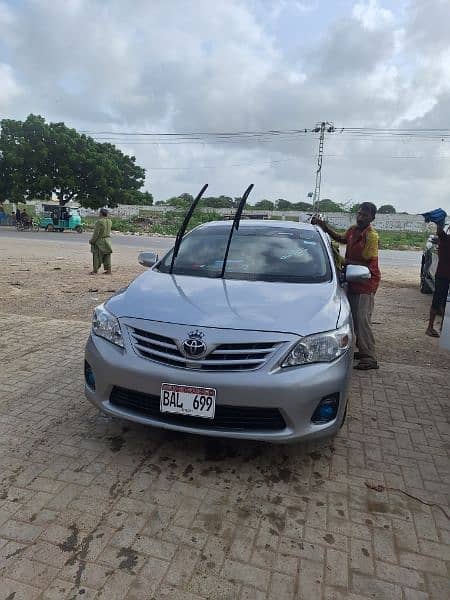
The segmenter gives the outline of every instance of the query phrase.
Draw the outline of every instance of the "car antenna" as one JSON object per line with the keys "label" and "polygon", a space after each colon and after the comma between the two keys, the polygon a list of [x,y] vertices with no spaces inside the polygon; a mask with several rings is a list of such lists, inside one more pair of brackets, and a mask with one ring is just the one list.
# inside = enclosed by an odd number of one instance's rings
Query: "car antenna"
{"label": "car antenna", "polygon": [[224,276],[227,261],[232,238],[234,230],[238,230],[244,206],[248,197],[254,186],[254,184],[250,184],[244,193],[240,201],[234,217],[233,223],[231,229],[228,240],[224,257],[222,269],[220,277],[223,278]]}
{"label": "car antenna", "polygon": [[208,186],[206,183],[201,189],[197,196],[193,201],[187,212],[180,228],[177,234],[171,261],[170,269],[169,273],[172,274],[174,263],[178,254],[182,239],[186,230],[187,226],[194,211],[198,203]]}

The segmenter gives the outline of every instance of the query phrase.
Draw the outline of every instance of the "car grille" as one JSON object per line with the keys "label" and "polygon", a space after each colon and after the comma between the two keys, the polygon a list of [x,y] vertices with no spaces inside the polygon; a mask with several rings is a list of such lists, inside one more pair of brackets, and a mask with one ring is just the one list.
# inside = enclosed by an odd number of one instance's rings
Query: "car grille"
{"label": "car grille", "polygon": [[139,329],[130,327],[131,337],[134,349],[141,357],[171,366],[208,371],[241,371],[257,369],[263,365],[282,342],[227,343],[218,345],[204,359],[189,359],[181,353],[174,339]]}
{"label": "car grille", "polygon": [[135,412],[143,416],[147,416],[164,423],[192,427],[198,429],[215,429],[233,431],[248,431],[252,430],[277,431],[285,429],[286,425],[284,420],[278,409],[271,408],[216,405],[215,414],[213,419],[165,413],[160,412],[160,397],[118,387],[114,387],[110,396],[110,403],[115,406]]}

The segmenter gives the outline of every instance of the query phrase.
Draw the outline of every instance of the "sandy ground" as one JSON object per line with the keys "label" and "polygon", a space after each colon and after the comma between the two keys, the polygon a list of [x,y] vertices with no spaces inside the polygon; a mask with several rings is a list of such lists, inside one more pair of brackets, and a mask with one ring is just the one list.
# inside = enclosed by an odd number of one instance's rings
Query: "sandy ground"
{"label": "sandy ground", "polygon": [[[122,246],[113,255],[113,276],[102,275],[90,276],[91,256],[89,249],[67,244],[34,240],[31,236],[28,241],[0,238],[0,312],[49,318],[90,320],[93,307],[106,299],[116,290],[129,283],[133,278],[144,270],[137,262],[137,249]],[[374,323],[380,361],[384,362],[443,368],[450,368],[450,353],[439,349],[437,341],[424,335],[431,298],[420,294],[418,287],[418,267],[384,267],[381,287],[377,295]]]}

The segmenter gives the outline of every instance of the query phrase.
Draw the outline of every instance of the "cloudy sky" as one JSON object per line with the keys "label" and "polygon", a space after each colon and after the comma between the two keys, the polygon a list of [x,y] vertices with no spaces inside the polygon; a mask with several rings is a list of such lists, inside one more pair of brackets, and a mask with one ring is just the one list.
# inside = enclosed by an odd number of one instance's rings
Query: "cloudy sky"
{"label": "cloudy sky", "polygon": [[378,204],[392,203],[400,210],[416,212],[440,205],[450,211],[450,138],[420,132],[407,136],[350,133],[349,128],[450,130],[450,4],[449,0],[159,0],[0,0],[0,118],[24,119],[31,112],[114,141],[125,152],[132,153],[147,170],[146,186],[158,200],[185,192],[195,193],[204,182],[210,183],[208,194],[238,196],[249,183],[254,183],[253,200],[285,198],[293,202],[303,200],[314,187],[317,138],[313,133],[257,136],[221,139],[205,136],[179,138],[123,135],[131,133],[170,133],[310,130],[319,121],[332,120],[337,130],[326,138],[321,196],[340,202],[372,201]]}

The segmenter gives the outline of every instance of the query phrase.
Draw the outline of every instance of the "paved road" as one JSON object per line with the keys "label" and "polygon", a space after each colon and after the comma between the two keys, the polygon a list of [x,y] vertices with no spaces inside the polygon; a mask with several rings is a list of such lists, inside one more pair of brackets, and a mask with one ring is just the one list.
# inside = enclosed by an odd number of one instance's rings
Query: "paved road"
{"label": "paved road", "polygon": [[[450,565],[450,532],[448,515],[449,475],[449,434],[444,421],[450,398],[448,372],[437,357],[435,366],[401,364],[403,335],[394,342],[396,363],[383,363],[379,372],[354,374],[347,421],[335,439],[309,445],[281,446],[235,440],[210,439],[150,428],[103,417],[83,398],[82,351],[90,324],[84,322],[49,320],[38,316],[0,314],[1,345],[0,402],[0,600],[44,600],[76,598],[87,600],[275,600],[441,600],[448,596]],[[407,316],[412,323],[420,318],[422,297],[416,293]],[[402,303],[402,292],[396,289],[395,306]],[[408,344],[419,340],[408,331]]]}
{"label": "paved road", "polygon": [[[87,245],[90,235],[89,233],[78,234],[70,232],[58,233],[36,232],[18,232],[11,228],[0,228],[0,238],[10,238],[18,239],[49,242],[54,241],[59,243],[63,240],[68,243],[82,245]],[[148,246],[162,254],[172,246],[174,238],[164,238],[152,236],[113,235],[113,241],[114,245],[135,248],[140,250]],[[405,266],[420,266],[421,252],[415,251],[407,251],[381,250],[380,257],[381,266],[394,266],[398,267]]]}
{"label": "paved road", "polygon": [[[16,239],[22,239],[25,241],[33,240],[33,242],[40,241],[60,243],[63,239],[67,243],[87,246],[91,233],[80,234],[73,232],[67,232],[61,233],[55,232],[51,233],[43,231],[37,232],[18,232],[12,228],[6,228],[0,227],[0,239],[9,238]],[[165,252],[173,245],[174,238],[167,237],[147,236],[121,235],[113,234],[113,244],[116,246],[123,246],[141,249],[146,247],[147,243],[154,249],[160,252]]]}
{"label": "paved road", "polygon": [[420,267],[421,261],[422,252],[418,251],[409,251],[387,250],[380,250],[380,263],[382,267],[384,266],[399,267],[403,266],[414,267]]}

